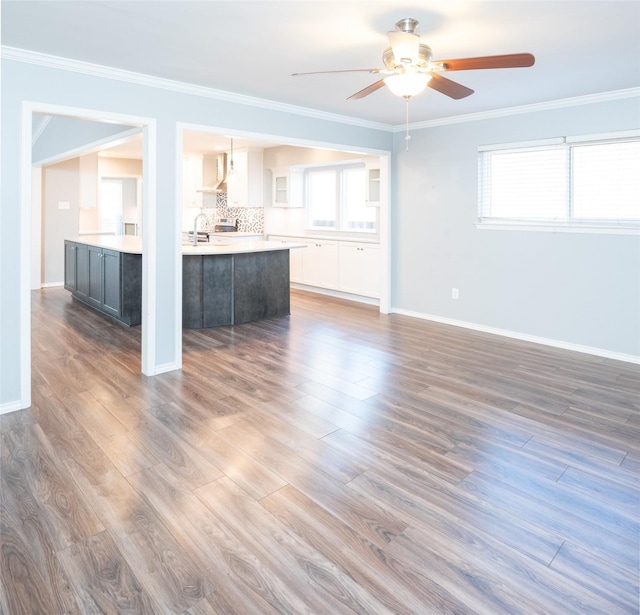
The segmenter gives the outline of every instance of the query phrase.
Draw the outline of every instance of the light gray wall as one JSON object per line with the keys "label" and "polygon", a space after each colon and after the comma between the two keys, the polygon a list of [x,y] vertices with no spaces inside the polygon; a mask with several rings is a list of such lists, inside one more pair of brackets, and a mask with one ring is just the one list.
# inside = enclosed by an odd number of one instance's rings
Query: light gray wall
{"label": "light gray wall", "polygon": [[[640,355],[640,240],[637,236],[482,231],[475,228],[477,205],[477,145],[639,127],[637,98],[411,131],[410,151],[405,152],[402,132],[395,135],[394,178],[392,186],[392,305],[400,309],[631,355]],[[354,148],[391,149],[390,132],[202,97],[4,59],[2,63],[2,144],[0,237],[0,410],[20,400],[20,269],[29,265],[20,258],[20,140],[22,100],[156,118],[157,124],[156,240],[158,245],[156,282],[157,326],[154,365],[173,363],[178,353],[173,333],[179,325],[175,309],[176,275],[174,255],[180,248],[174,223],[176,203],[176,121],[312,141]],[[450,299],[451,286],[461,289],[458,302]]]}
{"label": "light gray wall", "polygon": [[[404,151],[403,134],[396,135],[397,156],[392,217],[392,305],[399,309],[622,354],[640,356],[640,238],[636,235],[480,230],[476,227],[478,195],[478,145],[632,129],[640,127],[640,106],[637,98],[413,130],[409,151]],[[459,288],[460,299],[451,300],[451,287]]]}
{"label": "light gray wall", "polygon": [[363,148],[380,151],[392,149],[391,132],[370,127],[353,125],[242,104],[100,77],[2,58],[2,94],[1,107],[2,137],[0,254],[0,409],[14,406],[21,396],[21,371],[20,336],[21,324],[29,315],[20,315],[20,268],[29,264],[20,258],[20,178],[22,101],[27,101],[154,118],[157,126],[156,237],[158,248],[156,259],[156,323],[155,354],[151,361],[154,366],[170,365],[179,360],[175,331],[182,327],[175,309],[177,284],[176,256],[180,251],[179,234],[174,225],[176,204],[177,122],[255,133],[266,137],[274,135],[295,140],[309,140],[312,144],[343,145],[346,149]]}

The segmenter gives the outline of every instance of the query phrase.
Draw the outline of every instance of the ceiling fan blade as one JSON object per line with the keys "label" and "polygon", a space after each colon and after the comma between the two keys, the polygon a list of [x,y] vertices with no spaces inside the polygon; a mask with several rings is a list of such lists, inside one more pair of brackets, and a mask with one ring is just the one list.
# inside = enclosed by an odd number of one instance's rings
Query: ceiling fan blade
{"label": "ceiling fan blade", "polygon": [[468,96],[474,93],[474,90],[435,73],[431,73],[432,77],[427,84],[429,87],[454,99],[460,99]]}
{"label": "ceiling fan blade", "polygon": [[383,87],[385,84],[383,79],[378,81],[357,92],[351,96],[346,99],[351,100],[360,99],[374,92]]}
{"label": "ceiling fan blade", "polygon": [[308,72],[294,73],[290,76],[299,76],[321,74],[344,73],[359,72],[363,72],[376,73],[381,71],[377,67],[372,69],[356,69],[336,70],[320,71]]}
{"label": "ceiling fan blade", "polygon": [[443,64],[446,71],[506,68],[527,67],[532,66],[535,61],[534,55],[528,53],[513,54],[455,59],[437,61],[436,64]]}

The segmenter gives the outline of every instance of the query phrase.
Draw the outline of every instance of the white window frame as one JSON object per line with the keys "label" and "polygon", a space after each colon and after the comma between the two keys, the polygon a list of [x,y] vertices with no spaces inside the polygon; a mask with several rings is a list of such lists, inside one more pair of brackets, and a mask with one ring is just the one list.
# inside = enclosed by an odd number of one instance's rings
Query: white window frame
{"label": "white window frame", "polygon": [[[365,235],[369,237],[373,235],[377,235],[379,231],[379,219],[376,207],[371,209],[375,212],[375,225],[373,229],[351,228],[345,228],[345,207],[343,197],[343,181],[342,172],[352,169],[361,169],[363,173],[363,190],[366,182],[366,166],[364,162],[356,161],[348,161],[350,162],[324,164],[305,167],[304,176],[305,206],[305,226],[306,230],[316,233],[321,232],[325,232],[334,234]],[[322,171],[331,171],[337,173],[336,192],[336,227],[316,226],[312,225],[310,206],[309,183],[308,179],[310,174]]]}
{"label": "white window frame", "polygon": [[[620,132],[554,138],[541,140],[503,144],[478,146],[478,220],[475,228],[482,229],[517,230],[627,234],[640,234],[640,219],[599,219],[593,218],[581,219],[573,216],[572,187],[572,151],[575,146],[613,143],[623,141],[640,141],[640,129]],[[567,167],[566,184],[566,215],[562,218],[548,219],[519,217],[507,218],[487,215],[487,205],[486,200],[490,188],[485,182],[490,181],[490,174],[487,169],[487,159],[491,156],[491,152],[522,151],[543,150],[553,148],[564,148],[566,152]]]}

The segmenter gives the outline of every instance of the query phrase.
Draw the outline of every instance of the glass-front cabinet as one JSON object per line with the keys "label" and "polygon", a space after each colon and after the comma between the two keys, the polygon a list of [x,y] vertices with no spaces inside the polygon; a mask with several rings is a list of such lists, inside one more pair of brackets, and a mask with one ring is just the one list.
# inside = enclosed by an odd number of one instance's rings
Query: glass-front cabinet
{"label": "glass-front cabinet", "polygon": [[300,208],[304,207],[304,171],[302,168],[290,167],[272,168],[272,206],[279,207]]}
{"label": "glass-front cabinet", "polygon": [[275,175],[273,179],[273,185],[274,193],[273,202],[275,206],[288,206],[288,175],[287,173]]}
{"label": "glass-front cabinet", "polygon": [[366,197],[367,205],[372,206],[380,206],[381,196],[381,175],[379,163],[372,165],[368,163],[366,166]]}

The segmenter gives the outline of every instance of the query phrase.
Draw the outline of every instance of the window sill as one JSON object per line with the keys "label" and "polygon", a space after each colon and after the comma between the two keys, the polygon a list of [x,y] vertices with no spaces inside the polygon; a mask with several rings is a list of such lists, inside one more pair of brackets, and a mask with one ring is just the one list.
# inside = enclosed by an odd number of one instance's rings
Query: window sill
{"label": "window sill", "polygon": [[518,231],[537,232],[564,233],[610,234],[615,235],[640,235],[640,227],[614,227],[560,224],[528,223],[522,223],[506,222],[502,223],[494,222],[480,222],[475,225],[477,229],[482,230]]}
{"label": "window sill", "polygon": [[325,235],[329,237],[335,237],[337,238],[346,236],[365,237],[369,238],[378,236],[377,230],[340,230],[317,227],[305,227],[304,232],[310,234],[321,235]]}

